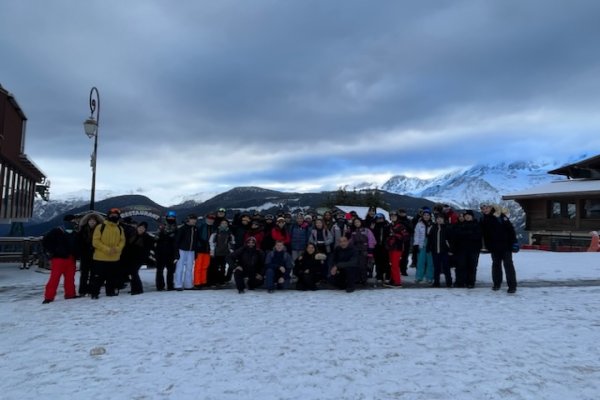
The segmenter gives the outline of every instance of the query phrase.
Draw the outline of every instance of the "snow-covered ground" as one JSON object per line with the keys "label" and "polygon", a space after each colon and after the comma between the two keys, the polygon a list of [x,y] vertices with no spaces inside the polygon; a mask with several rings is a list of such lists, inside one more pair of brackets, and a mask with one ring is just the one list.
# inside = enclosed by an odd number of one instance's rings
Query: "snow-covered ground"
{"label": "snow-covered ground", "polygon": [[410,289],[360,290],[351,294],[328,290],[313,292],[280,292],[270,295],[261,290],[240,295],[233,289],[174,292],[154,292],[152,270],[141,271],[147,293],[137,296],[102,297],[97,302],[86,298],[64,301],[60,296],[50,305],[42,305],[44,284],[49,275],[0,264],[0,377],[0,396],[4,399],[92,399],[104,397],[118,399],[597,399],[600,392],[600,285],[600,253],[554,253],[523,250],[514,256],[520,285],[517,295],[490,291],[490,255],[482,255],[477,289]]}

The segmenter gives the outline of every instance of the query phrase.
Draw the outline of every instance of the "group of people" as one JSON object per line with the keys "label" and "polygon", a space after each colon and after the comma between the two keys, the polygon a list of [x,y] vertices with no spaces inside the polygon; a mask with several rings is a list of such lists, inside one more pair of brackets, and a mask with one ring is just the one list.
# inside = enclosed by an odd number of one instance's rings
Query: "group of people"
{"label": "group of people", "polygon": [[[483,246],[492,254],[493,290],[500,290],[504,269],[509,293],[515,293],[517,285],[512,255],[518,248],[514,226],[498,205],[482,205],[480,221],[470,209],[459,214],[446,205],[430,208],[424,207],[411,219],[403,208],[389,213],[389,220],[373,206],[362,219],[356,212],[327,211],[320,215],[313,213],[248,214],[239,212],[229,221],[223,208],[207,214],[200,220],[196,214],[188,214],[182,224],[178,224],[176,211],[168,211],[154,236],[147,232],[148,225],[144,222],[137,224],[122,220],[118,209],[111,208],[105,216],[92,212],[78,219],[74,216],[65,216],[65,225],[54,229],[44,236],[43,246],[51,258],[51,275],[46,287],[44,303],[53,302],[61,276],[64,276],[65,299],[87,296],[98,300],[102,286],[107,296],[116,296],[129,282],[131,295],[144,293],[138,270],[144,265],[154,264],[156,270],[155,289],[162,291],[225,287],[233,278],[238,293],[263,287],[270,293],[294,287],[299,290],[313,290],[331,286],[351,292],[358,286],[374,279],[375,287],[402,287],[402,276],[407,276],[409,266],[416,268],[415,283],[441,287],[440,278],[444,274],[446,287],[475,288],[478,259]],[[75,292],[76,259],[80,260],[79,293]]]}

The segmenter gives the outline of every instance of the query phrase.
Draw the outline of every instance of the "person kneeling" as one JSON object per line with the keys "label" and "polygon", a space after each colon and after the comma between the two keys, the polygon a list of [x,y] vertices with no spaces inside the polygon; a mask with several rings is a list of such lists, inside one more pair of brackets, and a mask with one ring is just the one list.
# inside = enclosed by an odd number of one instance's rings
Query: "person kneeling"
{"label": "person kneeling", "polygon": [[353,292],[355,287],[355,283],[358,277],[359,268],[358,267],[358,260],[356,251],[353,247],[349,246],[349,240],[343,235],[339,240],[339,245],[334,249],[332,260],[332,267],[330,271],[330,275],[329,280],[331,284],[340,289],[344,289],[349,293]]}
{"label": "person kneeling", "polygon": [[265,263],[265,281],[269,293],[273,292],[275,288],[280,289],[289,288],[290,280],[290,275],[292,267],[292,258],[287,251],[283,241],[276,241],[274,249],[267,255]]}
{"label": "person kneeling", "polygon": [[235,282],[239,293],[244,293],[246,287],[245,278],[247,278],[248,289],[253,290],[263,284],[264,255],[262,251],[256,248],[256,241],[254,237],[249,237],[246,241],[244,246],[234,252],[227,257],[227,262],[232,269]]}
{"label": "person kneeling", "polygon": [[304,291],[309,290],[317,290],[317,282],[321,281],[322,270],[327,258],[325,254],[316,252],[315,244],[309,243],[306,248],[303,254],[296,260],[294,268],[294,274],[298,279],[295,289]]}

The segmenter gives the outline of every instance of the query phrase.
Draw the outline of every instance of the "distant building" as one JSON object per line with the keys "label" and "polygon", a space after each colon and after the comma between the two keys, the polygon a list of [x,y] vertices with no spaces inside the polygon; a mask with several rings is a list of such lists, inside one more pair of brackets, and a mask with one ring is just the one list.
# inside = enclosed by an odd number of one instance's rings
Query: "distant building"
{"label": "distant building", "polygon": [[508,194],[501,197],[505,200],[514,200],[519,203],[526,213],[526,224],[525,229],[530,232],[531,243],[543,249],[558,250],[568,250],[573,247],[585,247],[589,245],[590,231],[600,230],[600,155],[599,155],[547,172],[551,174],[565,176],[569,179],[560,180],[515,193]]}
{"label": "distant building", "polygon": [[0,223],[25,222],[32,216],[34,198],[37,193],[47,200],[49,184],[44,174],[28,157],[24,151],[27,118],[13,96],[0,85]]}

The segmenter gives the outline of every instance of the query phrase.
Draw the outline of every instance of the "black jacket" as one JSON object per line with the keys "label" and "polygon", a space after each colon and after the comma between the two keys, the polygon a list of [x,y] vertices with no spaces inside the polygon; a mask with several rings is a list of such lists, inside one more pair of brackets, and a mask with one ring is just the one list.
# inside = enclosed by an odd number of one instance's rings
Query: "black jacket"
{"label": "black jacket", "polygon": [[509,251],[511,251],[513,244],[517,242],[516,233],[512,224],[508,218],[503,213],[499,217],[489,214],[484,216],[482,223],[482,231],[486,249],[493,253],[499,253]]}
{"label": "black jacket", "polygon": [[79,256],[77,237],[75,232],[68,232],[62,227],[57,227],[48,232],[42,239],[42,244],[46,252],[50,254],[51,258],[65,258],[74,257],[78,258]]}
{"label": "black jacket", "polygon": [[443,224],[441,225],[437,224],[433,224],[427,236],[427,251],[433,254],[443,254],[449,252],[449,246],[447,225]]}
{"label": "black jacket", "polygon": [[227,258],[227,262],[231,268],[241,267],[244,271],[245,275],[251,271],[264,276],[264,262],[265,258],[262,250],[252,247],[244,246],[231,253]]}
{"label": "black jacket", "polygon": [[451,241],[450,240],[452,252],[459,254],[468,253],[477,253],[481,250],[482,242],[481,225],[476,221],[464,221],[453,225]]}
{"label": "black jacket", "polygon": [[198,251],[199,247],[199,234],[197,226],[185,224],[178,228],[177,234],[175,242],[175,248],[180,250],[189,251]]}
{"label": "black jacket", "polygon": [[358,260],[357,253],[354,247],[349,245],[345,249],[338,245],[334,250],[332,258],[332,265],[339,269],[343,269],[353,267],[358,267]]}

